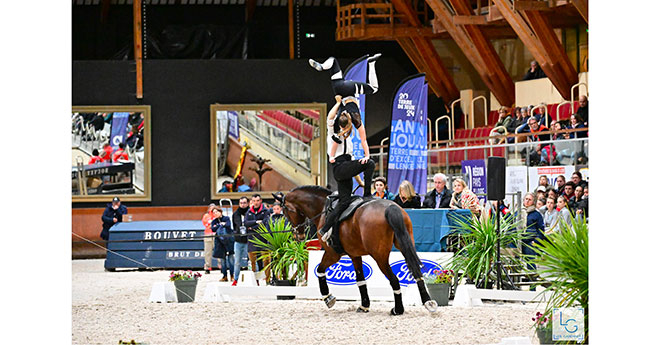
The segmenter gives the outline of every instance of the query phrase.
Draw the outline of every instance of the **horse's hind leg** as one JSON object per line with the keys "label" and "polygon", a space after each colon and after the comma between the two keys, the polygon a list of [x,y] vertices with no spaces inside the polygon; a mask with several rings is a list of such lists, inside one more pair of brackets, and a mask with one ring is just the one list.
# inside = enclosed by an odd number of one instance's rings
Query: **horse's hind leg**
{"label": "horse's hind leg", "polygon": [[402,297],[399,280],[392,271],[387,258],[381,259],[375,259],[380,269],[388,279],[393,290],[394,294],[395,307],[391,311],[391,315],[400,315],[404,313],[404,309],[402,301]]}
{"label": "horse's hind leg", "polygon": [[364,277],[362,258],[361,256],[351,257],[356,274],[356,283],[359,289],[361,297],[361,305],[356,311],[365,313],[369,311],[370,304],[370,300],[368,295],[366,281]]}
{"label": "horse's hind leg", "polygon": [[324,301],[328,308],[332,308],[336,302],[336,298],[330,294],[325,274],[326,269],[338,261],[339,261],[340,257],[333,251],[326,251],[323,256],[319,265],[317,269],[317,274],[319,281],[320,292],[321,292]]}

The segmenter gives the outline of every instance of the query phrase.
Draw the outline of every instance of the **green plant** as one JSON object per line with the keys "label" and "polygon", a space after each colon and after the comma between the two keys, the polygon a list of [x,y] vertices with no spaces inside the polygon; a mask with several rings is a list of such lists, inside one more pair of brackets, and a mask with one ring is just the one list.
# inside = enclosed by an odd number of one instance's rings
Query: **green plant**
{"label": "green plant", "polygon": [[169,277],[169,281],[191,280],[196,280],[200,278],[201,274],[197,272],[194,273],[190,270],[186,271],[172,271]]}
{"label": "green plant", "polygon": [[589,290],[588,277],[588,259],[589,255],[588,236],[588,226],[584,219],[571,217],[570,224],[560,218],[559,231],[548,235],[547,239],[538,241],[532,248],[539,254],[527,260],[539,266],[539,274],[552,284],[547,288],[550,292],[545,313],[551,312],[552,308],[569,307],[579,304],[585,310],[585,335],[588,335],[588,294]]}
{"label": "green plant", "polygon": [[[500,230],[498,234],[496,217],[474,217],[466,218],[450,214],[455,225],[450,233],[455,234],[460,234],[462,246],[455,254],[449,263],[449,267],[458,274],[457,278],[459,282],[466,276],[476,283],[486,285],[490,282],[496,281],[496,268],[498,237],[500,248],[507,248],[511,244],[516,244],[528,236],[525,231],[516,229],[518,224],[513,213],[500,218]],[[507,255],[506,251],[501,250],[501,260],[503,265],[522,265],[523,261],[515,256]]]}
{"label": "green plant", "polygon": [[[270,219],[267,227],[265,223],[260,224],[256,231],[260,236],[250,239],[251,242],[265,249],[260,255],[258,259],[266,259],[270,258],[270,262],[265,268],[271,270],[274,278],[280,280],[294,279],[303,280],[305,275],[305,267],[309,259],[309,254],[305,246],[305,242],[298,242],[294,240],[291,225],[283,218],[274,220]],[[291,270],[295,264],[296,272],[292,274]]]}
{"label": "green plant", "polygon": [[454,276],[454,270],[434,270],[433,272],[424,277],[425,283],[428,284],[451,284]]}

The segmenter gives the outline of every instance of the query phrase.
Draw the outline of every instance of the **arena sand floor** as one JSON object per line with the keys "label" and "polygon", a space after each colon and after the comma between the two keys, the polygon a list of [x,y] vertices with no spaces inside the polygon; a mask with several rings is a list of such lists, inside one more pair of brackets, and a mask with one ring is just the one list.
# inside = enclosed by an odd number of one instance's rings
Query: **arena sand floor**
{"label": "arena sand floor", "polygon": [[[431,315],[423,306],[406,307],[405,315],[393,317],[388,313],[394,304],[390,302],[373,302],[369,314],[356,314],[358,302],[340,301],[331,309],[327,309],[321,300],[245,300],[229,302],[152,303],[148,301],[153,282],[167,281],[170,271],[130,271],[104,272],[102,260],[72,260],[72,344],[117,344],[119,340],[128,341],[133,340],[149,344],[365,344],[496,344],[506,337],[528,337],[536,344],[532,319],[536,311],[541,309],[540,305],[515,303],[488,303],[484,306],[471,308],[443,307]],[[203,275],[197,289],[197,296],[200,301],[207,283],[217,281],[222,276],[216,270],[209,275]]]}

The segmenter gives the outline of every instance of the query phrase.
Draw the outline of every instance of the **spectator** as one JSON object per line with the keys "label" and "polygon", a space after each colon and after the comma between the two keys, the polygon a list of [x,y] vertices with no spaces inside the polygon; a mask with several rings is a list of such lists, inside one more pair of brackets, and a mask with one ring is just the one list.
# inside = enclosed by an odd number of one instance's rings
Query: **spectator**
{"label": "spectator", "polygon": [[246,196],[239,199],[239,204],[237,210],[232,215],[232,222],[235,234],[242,234],[239,236],[235,237],[234,250],[235,254],[234,279],[232,286],[236,286],[238,277],[240,270],[247,270],[248,260],[248,252],[247,229],[245,225],[245,218],[249,208],[249,200]]}
{"label": "spectator", "polygon": [[581,172],[577,171],[576,171],[572,173],[571,180],[576,187],[579,186],[583,187],[583,190],[588,184],[588,182],[582,179],[582,175]]}
{"label": "spectator", "polygon": [[396,195],[394,201],[396,203],[403,208],[409,208],[416,209],[421,208],[421,200],[420,196],[416,193],[412,184],[408,181],[404,180],[399,187],[399,194]]}
{"label": "spectator", "polygon": [[549,181],[546,175],[541,175],[540,177],[539,175],[538,186],[544,186],[545,188],[545,192],[547,192],[547,189],[551,187],[549,183]]}
{"label": "spectator", "polygon": [[509,123],[507,127],[508,134],[509,133],[515,133],[517,128],[525,123],[525,122],[522,109],[527,109],[525,108],[516,107],[514,113],[515,115]]}
{"label": "spectator", "polygon": [[521,120],[521,124],[513,131],[516,133],[525,133],[529,132],[529,127],[528,122],[531,117],[532,119],[531,113],[533,106],[529,105],[531,106],[525,107],[524,106],[521,110],[522,119]]}
{"label": "spectator", "polygon": [[93,149],[92,154],[89,161],[88,160],[88,165],[97,164],[95,163],[100,163],[104,160],[102,159],[104,158],[100,157],[98,149]]}
{"label": "spectator", "polygon": [[[569,129],[578,129],[585,128],[585,126],[579,116],[575,114],[571,114],[570,120]],[[580,131],[576,132],[570,133],[570,138],[586,138],[588,135],[587,131]]]}
{"label": "spectator", "polygon": [[469,209],[475,216],[479,217],[481,214],[481,208],[478,197],[468,188],[464,180],[460,178],[456,178],[453,182],[453,191],[450,203],[450,208],[455,209]]}
{"label": "spectator", "polygon": [[579,107],[576,113],[582,120],[584,125],[584,126],[588,126],[588,101],[587,96],[583,95],[579,97]]}
{"label": "spectator", "polygon": [[124,151],[125,145],[124,143],[120,143],[118,148],[112,155],[112,160],[113,162],[124,161],[128,161],[129,159],[128,154]]}
{"label": "spectator", "polygon": [[249,192],[254,190],[254,186],[256,185],[256,178],[252,178],[249,183],[248,185],[244,184],[239,185],[237,191],[240,192]]}
{"label": "spectator", "polygon": [[233,271],[234,265],[234,243],[233,236],[227,236],[233,234],[229,217],[223,215],[222,208],[215,206],[212,211],[214,218],[212,222],[212,230],[215,234],[213,256],[219,261],[218,266],[223,276],[219,281],[224,282],[229,281],[229,279],[234,280],[235,275]]}
{"label": "spectator", "polygon": [[256,231],[259,226],[270,217],[270,210],[263,206],[261,196],[255,193],[252,197],[252,205],[246,214],[244,225],[246,226],[248,233],[248,254],[252,267],[253,273],[264,269],[263,264],[258,269],[257,260],[257,252],[265,250],[251,242],[250,239],[257,238],[264,241],[263,237],[256,235]]}
{"label": "spectator", "polygon": [[212,258],[214,243],[214,239],[212,236],[214,232],[211,225],[214,218],[214,214],[213,211],[216,206],[213,202],[208,207],[207,211],[202,218],[202,222],[205,228],[204,235],[204,269],[206,274],[209,274],[212,267]]}
{"label": "spectator", "polygon": [[[559,214],[558,221],[562,221],[563,218],[563,220],[569,227],[570,229],[571,225],[571,211],[569,207],[568,208],[567,198],[564,196],[560,196],[557,201],[557,207]],[[558,231],[562,228],[561,227],[557,227],[554,231]]]}
{"label": "spectator", "polygon": [[530,69],[527,72],[523,78],[523,80],[532,80],[536,79],[545,78],[546,76],[545,74],[536,61],[531,61],[530,65]]}
{"label": "spectator", "polygon": [[547,197],[546,190],[545,186],[538,186],[536,190],[535,191],[536,194],[535,197],[537,200],[540,199],[544,199]]}
{"label": "spectator", "polygon": [[[549,129],[538,121],[535,117],[530,117],[527,122],[529,129],[529,133],[536,133],[549,131]],[[529,141],[545,141],[550,140],[551,137],[550,134],[536,134],[529,137]]]}
{"label": "spectator", "polygon": [[[535,165],[542,164],[547,165],[556,158],[556,153],[554,147],[551,143],[543,143],[536,146],[535,150],[530,153],[530,165]],[[536,118],[530,117],[528,121],[528,126],[531,133],[536,133],[548,131],[548,128],[538,122]],[[528,141],[545,141],[550,140],[550,134],[536,134],[528,137]]]}
{"label": "spectator", "polygon": [[579,185],[578,184],[575,188],[575,192],[573,197],[572,197],[568,200],[568,204],[570,209],[573,214],[577,211],[578,205],[578,204],[581,200],[583,195],[583,189],[584,188]]}
{"label": "spectator", "polygon": [[122,222],[123,215],[127,214],[127,210],[126,206],[121,205],[121,201],[118,197],[114,197],[111,203],[108,203],[103,213],[102,217],[103,227],[100,236],[103,240],[108,241],[109,235],[109,230],[113,225],[117,223]]}
{"label": "spectator", "polygon": [[395,197],[392,193],[388,191],[385,177],[378,177],[373,180],[373,181],[375,189],[373,196],[377,198],[390,200],[394,200]]}
{"label": "spectator", "polygon": [[232,188],[233,186],[231,181],[227,180],[226,180],[222,183],[222,187],[219,191],[219,193],[233,192]]}
{"label": "spectator", "polygon": [[571,181],[570,181],[566,183],[564,187],[564,191],[562,195],[565,196],[567,201],[574,196],[575,184]]}
{"label": "spectator", "polygon": [[112,161],[113,151],[112,147],[109,143],[105,143],[103,146],[103,151],[101,154],[101,156],[103,160],[103,162],[110,162]]}
{"label": "spectator", "polygon": [[[498,111],[498,120],[495,125],[495,127],[504,126],[502,127],[508,128],[513,119],[512,115],[508,113],[508,109],[505,107],[501,107]],[[504,129],[498,129],[497,132],[501,134],[505,133]]]}
{"label": "spectator", "polygon": [[[271,222],[274,222],[280,219],[284,219],[285,225],[289,222],[285,217],[282,212],[283,211],[282,206],[280,202],[276,201],[273,205],[271,210],[271,214],[269,220],[264,224],[270,233],[271,231],[270,226]],[[270,281],[270,275],[271,271],[269,267],[265,271],[266,282]],[[268,265],[271,259],[266,259],[264,262],[264,266]]]}
{"label": "spectator", "polygon": [[[545,238],[544,234],[545,228],[542,215],[536,210],[536,201],[533,193],[527,193],[523,200],[523,219],[525,219],[527,238],[523,239],[522,254],[528,257],[535,256],[536,252],[532,247],[534,243]],[[527,269],[535,270],[536,268],[535,264],[527,263]]]}
{"label": "spectator", "polygon": [[577,208],[576,213],[577,217],[583,217],[588,219],[589,215],[588,214],[588,188],[586,185],[584,188],[584,194],[581,199],[577,204]]}
{"label": "spectator", "polygon": [[558,192],[554,189],[555,188],[549,187],[546,191],[547,198],[553,198],[551,199],[555,200],[555,207],[556,205],[556,201],[558,196]]}
{"label": "spectator", "polygon": [[546,201],[546,209],[544,215],[545,234],[548,234],[553,232],[558,221],[559,213],[556,206],[556,200],[552,197],[549,196]]}
{"label": "spectator", "polygon": [[538,198],[538,194],[537,193],[536,209],[543,217],[547,209],[546,204],[546,199],[542,197],[540,198]]}
{"label": "spectator", "polygon": [[563,194],[566,182],[565,177],[562,175],[558,175],[557,179],[556,180],[557,187],[557,191],[559,194]]}
{"label": "spectator", "polygon": [[[537,121],[538,123],[543,125],[546,126],[548,125],[546,121],[546,111],[547,105],[544,101],[540,103],[539,112],[536,114],[531,114]],[[547,117],[550,118],[550,116]]]}
{"label": "spectator", "polygon": [[441,173],[436,173],[433,177],[434,184],[435,188],[431,191],[425,195],[422,207],[425,208],[448,208],[451,200],[451,194],[447,187],[447,176]]}
{"label": "spectator", "polygon": [[[558,140],[567,139],[571,136],[567,133],[553,133],[551,139],[554,140]],[[560,130],[564,129],[561,124],[561,123],[555,120],[551,121],[551,125],[550,129],[554,132],[560,131]]]}

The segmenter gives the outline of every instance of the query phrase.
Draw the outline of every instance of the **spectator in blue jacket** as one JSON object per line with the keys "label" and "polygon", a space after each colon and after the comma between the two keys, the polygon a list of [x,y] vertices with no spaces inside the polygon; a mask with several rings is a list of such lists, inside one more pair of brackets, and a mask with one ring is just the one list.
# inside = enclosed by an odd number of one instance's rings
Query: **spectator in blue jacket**
{"label": "spectator in blue jacket", "polygon": [[375,190],[375,191],[372,195],[377,198],[389,200],[394,200],[395,196],[395,195],[388,191],[386,178],[381,176],[374,179],[373,182]]}
{"label": "spectator in blue jacket", "polygon": [[117,223],[122,222],[122,215],[127,214],[127,210],[126,206],[122,205],[120,200],[118,197],[114,197],[111,203],[109,203],[104,211],[102,216],[103,228],[100,236],[103,240],[107,241],[109,237],[109,230],[113,225]]}
{"label": "spectator in blue jacket", "polygon": [[231,225],[231,221],[228,216],[224,216],[221,208],[216,206],[212,210],[214,218],[211,224],[212,232],[215,233],[213,256],[219,261],[218,264],[220,270],[224,276],[220,281],[228,281],[229,277],[233,281],[236,274],[233,272],[234,268],[234,241],[233,236],[225,236],[233,234],[233,231]]}
{"label": "spectator in blue jacket", "polygon": [[[537,255],[536,251],[532,248],[533,244],[544,238],[545,227],[543,217],[536,209],[536,196],[532,193],[527,193],[523,200],[523,208],[524,206],[523,214],[525,215],[526,223],[526,237],[523,241],[522,252],[526,259],[530,260]],[[536,265],[528,263],[527,268],[532,270],[536,270]]]}

